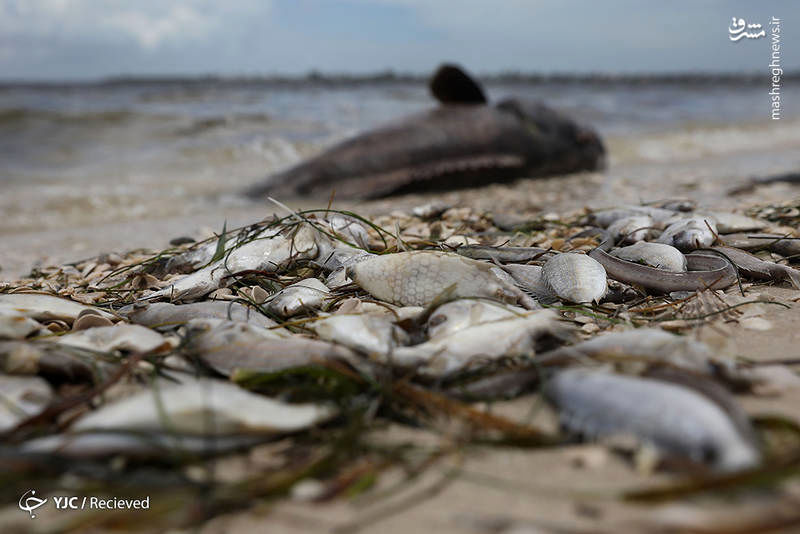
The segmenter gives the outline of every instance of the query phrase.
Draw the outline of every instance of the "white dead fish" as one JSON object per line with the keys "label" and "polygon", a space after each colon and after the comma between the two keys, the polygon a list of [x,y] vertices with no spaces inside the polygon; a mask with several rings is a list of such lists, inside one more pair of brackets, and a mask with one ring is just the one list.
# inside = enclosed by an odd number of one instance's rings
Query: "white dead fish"
{"label": "white dead fish", "polygon": [[98,361],[94,354],[84,354],[82,350],[58,345],[50,342],[12,341],[0,341],[0,372],[13,375],[33,375],[38,374],[61,381],[76,382],[87,382],[93,380],[95,370],[104,366],[104,362]]}
{"label": "white dead fish", "polygon": [[198,358],[211,368],[223,375],[230,376],[237,369],[261,372],[274,372],[286,369],[314,365],[325,361],[334,360],[345,361],[357,367],[360,362],[358,356],[345,347],[297,335],[277,334],[276,330],[266,330],[251,325],[215,319],[196,319],[187,324],[188,342],[185,348],[189,354]]}
{"label": "white dead fish", "polygon": [[185,301],[197,299],[227,284],[227,274],[253,270],[274,272],[291,259],[314,259],[318,252],[316,240],[319,233],[307,225],[303,225],[296,231],[291,232],[285,236],[281,234],[266,238],[260,237],[232,249],[224,258],[193,273],[185,276],[150,296],[150,298],[165,297],[175,301]]}
{"label": "white dead fish", "polygon": [[518,303],[527,308],[537,307],[536,302],[504,277],[501,268],[466,258],[457,254],[435,251],[413,251],[377,256],[357,263],[348,269],[348,276],[357,284],[378,299],[404,306],[425,306],[450,287],[455,286],[453,297],[484,297],[510,303]]}
{"label": "white dead fish", "polygon": [[611,255],[621,259],[650,266],[655,268],[662,269],[673,272],[685,272],[687,269],[687,261],[685,256],[677,249],[673,246],[661,243],[641,242],[636,243],[625,247],[619,248],[611,252]]}
{"label": "white dead fish", "polygon": [[668,220],[676,215],[676,211],[660,208],[648,206],[622,206],[622,207],[598,211],[594,212],[589,215],[589,221],[603,228],[607,228],[616,221],[620,219],[636,216],[645,216],[651,218],[653,225],[662,227]]}
{"label": "white dead fish", "polygon": [[0,339],[22,339],[40,330],[43,326],[36,321],[19,312],[14,311],[7,308],[0,308]]}
{"label": "white dead fish", "polygon": [[366,249],[369,245],[369,235],[367,229],[357,219],[339,214],[333,213],[329,213],[323,221],[326,230],[331,232],[335,235],[358,247]]}
{"label": "white dead fish", "polygon": [[543,361],[565,357],[596,358],[613,362],[640,361],[667,364],[702,374],[712,374],[714,367],[711,350],[703,343],[686,336],[675,335],[658,328],[637,328],[622,331],[602,334],[573,345],[561,347],[541,357]]}
{"label": "white dead fish", "polygon": [[322,307],[326,299],[330,294],[329,289],[322,282],[315,278],[307,278],[284,288],[268,299],[266,306],[268,310],[282,317],[286,318],[294,316],[305,311],[318,309]]}
{"label": "white dead fish", "polygon": [[27,441],[20,445],[20,449],[26,453],[50,454],[69,458],[92,459],[105,459],[116,456],[124,456],[128,458],[147,459],[154,458],[163,459],[173,454],[182,457],[187,454],[212,456],[250,448],[272,438],[268,435],[241,434],[228,436],[187,435],[170,433],[144,433],[121,431],[91,431],[79,433],[63,433],[46,436]]}
{"label": "white dead fish", "polygon": [[713,244],[716,238],[717,230],[716,223],[710,217],[692,217],[677,221],[666,228],[656,242],[670,245],[684,252],[694,250],[700,248],[708,248]]}
{"label": "white dead fish", "polygon": [[537,265],[517,264],[507,264],[502,266],[503,270],[512,276],[517,286],[529,293],[535,295],[547,295],[548,289],[542,274],[542,267]]}
{"label": "white dead fish", "polygon": [[367,355],[380,355],[381,362],[386,355],[392,353],[396,348],[409,342],[409,337],[404,331],[393,323],[389,315],[359,314],[334,314],[312,322],[308,325],[321,339],[341,344]]}
{"label": "white dead fish", "polygon": [[754,442],[752,428],[741,429],[736,421],[747,420],[727,413],[720,405],[696,391],[676,384],[651,379],[625,376],[597,370],[574,368],[559,372],[545,384],[545,394],[559,409],[562,423],[572,431],[599,438],[631,435],[668,453],[690,458],[694,461],[708,463],[720,471],[734,471],[754,467],[760,463],[760,453]]}
{"label": "white dead fish", "polygon": [[50,384],[41,378],[33,376],[14,376],[0,375],[0,433],[5,432],[15,427],[18,423],[27,418],[41,413],[49,404],[54,396]]}
{"label": "white dead fish", "polygon": [[113,326],[97,327],[69,333],[58,338],[55,342],[61,345],[91,350],[101,352],[111,352],[116,350],[146,353],[170,348],[170,344],[157,332],[139,325],[118,324]]}
{"label": "white dead fish", "polygon": [[701,216],[705,215],[713,219],[720,234],[723,234],[761,230],[769,226],[769,222],[764,220],[756,219],[742,214],[726,212],[710,211],[712,212],[704,212]]}
{"label": "white dead fish", "polygon": [[611,235],[616,243],[624,242],[631,243],[645,241],[653,236],[655,223],[651,217],[644,215],[636,215],[618,219],[608,226],[608,231]]}
{"label": "white dead fish", "polygon": [[442,305],[431,314],[427,322],[427,329],[428,335],[431,339],[450,335],[461,330],[485,323],[503,319],[523,316],[527,313],[525,309],[489,301],[465,299],[459,299]]}
{"label": "white dead fish", "polygon": [[568,329],[553,310],[536,310],[519,317],[501,319],[458,330],[449,335],[438,336],[418,345],[395,348],[385,363],[404,368],[415,369],[418,374],[429,377],[442,378],[478,365],[505,357],[531,357],[557,339],[561,340],[567,337]]}
{"label": "white dead fish", "polygon": [[542,270],[542,276],[549,293],[561,300],[576,303],[583,303],[598,302],[605,294],[607,290],[607,280],[606,271],[600,263],[587,255],[575,253],[564,253],[554,256],[545,263]]}
{"label": "white dead fish", "polygon": [[102,317],[115,318],[112,314],[99,309],[56,296],[39,293],[14,293],[12,294],[0,294],[0,309],[38,320],[62,320],[70,324],[85,310],[93,310]]}
{"label": "white dead fish", "polygon": [[134,323],[149,327],[172,326],[185,323],[193,319],[208,318],[213,318],[244,322],[264,328],[268,328],[278,325],[273,320],[245,305],[237,302],[207,301],[178,305],[164,302],[146,303],[139,303],[119,309],[119,313]]}
{"label": "white dead fish", "polygon": [[287,404],[245,390],[231,383],[219,380],[190,378],[184,383],[176,384],[157,379],[153,387],[134,395],[104,406],[81,417],[70,427],[70,431],[113,430],[168,432],[199,435],[221,435],[239,433],[269,433],[273,434],[298,431],[327,420],[335,415],[335,410],[329,407],[310,404]]}

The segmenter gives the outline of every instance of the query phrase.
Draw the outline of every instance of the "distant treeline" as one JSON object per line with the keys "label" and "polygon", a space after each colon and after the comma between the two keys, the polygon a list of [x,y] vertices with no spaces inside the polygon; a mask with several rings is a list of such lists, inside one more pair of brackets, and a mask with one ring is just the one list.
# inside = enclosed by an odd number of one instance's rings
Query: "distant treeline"
{"label": "distant treeline", "polygon": [[[189,76],[133,75],[116,76],[98,80],[84,81],[52,81],[0,80],[0,87],[13,88],[35,87],[40,88],[134,86],[138,85],[213,86],[239,86],[290,87],[310,86],[315,87],[348,87],[364,85],[427,83],[429,75],[398,73],[390,71],[361,75],[313,72],[303,75],[288,76],[284,75],[236,76],[205,75]],[[769,72],[765,70],[745,73],[713,72],[641,73],[628,74],[598,73],[571,74],[567,73],[536,73],[506,72],[476,75],[483,83],[512,84],[650,85],[672,84],[677,85],[755,84],[767,83]],[[800,80],[800,70],[783,72],[783,80]]]}

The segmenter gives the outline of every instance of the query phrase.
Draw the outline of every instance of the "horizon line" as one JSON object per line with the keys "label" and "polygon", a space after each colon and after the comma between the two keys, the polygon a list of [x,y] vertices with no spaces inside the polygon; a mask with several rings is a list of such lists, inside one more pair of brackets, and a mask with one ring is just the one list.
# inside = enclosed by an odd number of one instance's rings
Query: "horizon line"
{"label": "horizon line", "polygon": [[[160,83],[205,83],[209,82],[230,83],[296,84],[311,83],[349,84],[391,82],[408,82],[427,81],[432,74],[396,71],[387,69],[366,73],[324,72],[313,69],[303,74],[222,74],[208,73],[186,74],[118,74],[98,77],[76,78],[0,78],[0,86],[93,86]],[[652,72],[625,72],[597,71],[577,72],[505,70],[501,71],[474,73],[473,77],[483,82],[602,82],[617,83],[621,82],[652,83],[665,82],[738,81],[750,83],[771,79],[769,70],[762,71],[739,72],[727,71],[703,71],[699,70]],[[800,68],[783,71],[782,78],[789,80],[800,79]]]}

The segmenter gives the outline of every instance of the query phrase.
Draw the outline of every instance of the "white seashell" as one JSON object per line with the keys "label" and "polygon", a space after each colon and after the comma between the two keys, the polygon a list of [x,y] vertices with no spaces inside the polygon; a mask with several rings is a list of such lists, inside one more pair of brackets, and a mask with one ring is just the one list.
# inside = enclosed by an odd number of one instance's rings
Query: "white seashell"
{"label": "white seashell", "polygon": [[103,317],[114,318],[112,314],[95,308],[66,299],[47,294],[33,293],[14,293],[12,294],[0,294],[0,310],[6,310],[10,312],[20,314],[33,319],[42,320],[63,320],[70,324],[85,310],[94,310]]}

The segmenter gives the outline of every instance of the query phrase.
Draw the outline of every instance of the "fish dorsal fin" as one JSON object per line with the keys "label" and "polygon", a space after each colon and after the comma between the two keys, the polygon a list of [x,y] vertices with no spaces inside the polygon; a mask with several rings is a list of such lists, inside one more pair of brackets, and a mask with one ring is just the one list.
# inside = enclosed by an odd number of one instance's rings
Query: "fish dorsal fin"
{"label": "fish dorsal fin", "polygon": [[431,79],[429,86],[434,97],[442,104],[486,104],[487,100],[480,85],[459,67],[451,64],[444,64],[439,67]]}

